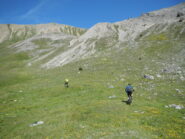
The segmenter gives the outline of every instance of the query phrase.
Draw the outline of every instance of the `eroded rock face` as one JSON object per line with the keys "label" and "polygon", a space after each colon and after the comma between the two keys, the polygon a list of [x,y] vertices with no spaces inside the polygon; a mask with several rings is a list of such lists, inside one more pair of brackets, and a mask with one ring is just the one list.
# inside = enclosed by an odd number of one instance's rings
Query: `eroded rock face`
{"label": "eroded rock face", "polygon": [[80,36],[81,35],[87,30],[66,25],[50,23],[51,24],[47,24],[29,25],[25,25],[7,24],[0,24],[0,43],[6,40],[10,40],[14,38],[14,37],[19,38],[22,40],[26,39],[35,35],[38,35],[52,33],[64,33],[68,35]]}
{"label": "eroded rock face", "polygon": [[93,38],[97,38],[98,39],[104,37],[113,37],[111,36],[116,35],[117,31],[117,29],[115,25],[110,23],[99,23],[95,25],[91,28],[85,33],[81,36],[80,36],[79,40],[81,41]]}
{"label": "eroded rock face", "polygon": [[0,43],[4,41],[5,40],[7,40],[9,35],[10,35],[10,31],[8,27],[9,26],[5,24],[1,24],[0,27]]}

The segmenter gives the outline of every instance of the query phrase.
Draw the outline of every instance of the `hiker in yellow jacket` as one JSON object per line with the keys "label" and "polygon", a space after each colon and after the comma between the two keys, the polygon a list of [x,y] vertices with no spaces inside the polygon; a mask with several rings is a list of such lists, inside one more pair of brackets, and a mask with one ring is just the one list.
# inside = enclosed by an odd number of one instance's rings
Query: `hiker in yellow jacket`
{"label": "hiker in yellow jacket", "polygon": [[69,80],[67,79],[65,79],[64,84],[64,85],[67,89],[69,86]]}

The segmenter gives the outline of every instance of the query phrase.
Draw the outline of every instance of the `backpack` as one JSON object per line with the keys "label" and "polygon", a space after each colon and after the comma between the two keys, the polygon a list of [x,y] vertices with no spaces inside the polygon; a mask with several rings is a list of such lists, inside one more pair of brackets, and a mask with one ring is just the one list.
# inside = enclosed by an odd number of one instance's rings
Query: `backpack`
{"label": "backpack", "polygon": [[128,92],[133,92],[133,87],[129,85],[127,87],[126,85],[125,91]]}

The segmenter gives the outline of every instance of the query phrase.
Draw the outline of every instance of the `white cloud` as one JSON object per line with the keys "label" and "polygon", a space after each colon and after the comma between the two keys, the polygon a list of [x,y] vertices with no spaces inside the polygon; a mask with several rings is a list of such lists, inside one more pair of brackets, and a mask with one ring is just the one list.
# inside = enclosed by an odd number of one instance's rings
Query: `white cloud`
{"label": "white cloud", "polygon": [[19,17],[23,19],[24,19],[29,17],[33,15],[38,11],[39,11],[40,7],[41,9],[42,7],[45,3],[49,1],[50,0],[40,0],[40,2],[34,7],[21,16]]}

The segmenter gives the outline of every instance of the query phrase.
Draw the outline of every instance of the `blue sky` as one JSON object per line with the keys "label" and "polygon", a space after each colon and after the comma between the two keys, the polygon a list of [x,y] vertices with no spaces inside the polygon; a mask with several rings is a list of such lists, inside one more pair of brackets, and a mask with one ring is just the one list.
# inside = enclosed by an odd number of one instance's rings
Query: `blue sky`
{"label": "blue sky", "polygon": [[30,24],[53,23],[57,23],[70,25],[78,27],[86,28],[90,28],[95,24],[101,22],[113,22],[122,21],[122,20],[139,16],[143,13],[149,12],[155,10],[168,7],[173,6],[182,2],[185,2],[185,0],[0,0],[0,24]]}

